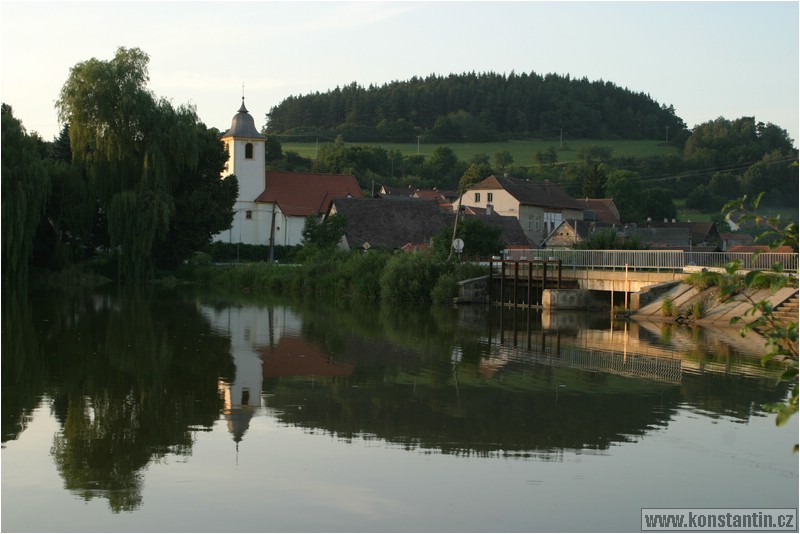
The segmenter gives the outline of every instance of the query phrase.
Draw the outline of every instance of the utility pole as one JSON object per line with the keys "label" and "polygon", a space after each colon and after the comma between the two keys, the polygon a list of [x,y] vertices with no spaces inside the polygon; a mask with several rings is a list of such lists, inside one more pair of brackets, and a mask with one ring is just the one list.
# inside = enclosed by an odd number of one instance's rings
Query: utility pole
{"label": "utility pole", "polygon": [[462,186],[461,189],[457,206],[456,213],[451,241],[449,245],[449,253],[447,259],[448,262],[451,258],[453,253],[453,242],[456,238],[458,223],[459,218],[461,214],[461,203],[464,192],[464,188]]}
{"label": "utility pole", "polygon": [[274,202],[272,205],[271,221],[270,238],[269,263],[274,263],[274,249],[275,227],[275,220],[276,216],[275,209],[276,205]]}

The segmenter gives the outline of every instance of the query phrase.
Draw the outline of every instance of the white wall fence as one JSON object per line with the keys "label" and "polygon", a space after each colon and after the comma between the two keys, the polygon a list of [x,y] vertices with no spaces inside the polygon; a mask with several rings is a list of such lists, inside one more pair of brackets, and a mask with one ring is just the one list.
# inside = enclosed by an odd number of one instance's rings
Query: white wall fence
{"label": "white wall fence", "polygon": [[777,263],[781,263],[783,271],[798,273],[798,254],[765,252],[761,253],[699,252],[669,251],[592,250],[536,249],[504,251],[503,259],[514,261],[549,260],[561,260],[563,269],[625,270],[627,264],[628,270],[682,271],[688,267],[706,267],[723,268],[730,262],[738,260],[743,270],[770,269]]}

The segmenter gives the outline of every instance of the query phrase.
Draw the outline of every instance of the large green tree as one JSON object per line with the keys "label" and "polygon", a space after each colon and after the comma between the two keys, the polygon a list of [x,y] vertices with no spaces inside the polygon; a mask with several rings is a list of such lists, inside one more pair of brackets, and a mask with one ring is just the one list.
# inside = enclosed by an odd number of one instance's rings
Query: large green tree
{"label": "large green tree", "polygon": [[174,211],[170,220],[168,231],[163,238],[157,240],[154,250],[154,258],[158,267],[170,269],[176,268],[193,253],[209,243],[214,235],[230,227],[233,219],[232,207],[238,196],[238,183],[235,176],[229,176],[221,181],[220,176],[225,168],[228,155],[224,145],[219,141],[219,131],[215,129],[208,129],[201,123],[196,126],[199,146],[198,162],[196,168],[185,168],[177,174],[177,182],[173,189]]}
{"label": "large green tree", "polygon": [[676,214],[676,209],[672,199],[671,193],[668,189],[661,187],[648,187],[637,173],[624,170],[616,170],[609,173],[606,185],[606,196],[613,198],[620,213],[620,217],[624,223],[644,223],[649,218],[656,220],[664,218],[674,218]]}
{"label": "large green tree", "polygon": [[0,114],[2,147],[1,173],[2,177],[2,253],[3,277],[4,281],[26,282],[28,277],[28,265],[32,252],[35,232],[44,214],[50,189],[50,178],[39,150],[37,139],[27,133],[21,122],[13,116],[12,107],[2,103]]}
{"label": "large green tree", "polygon": [[[148,80],[148,56],[138,48],[119,48],[113,59],[106,61],[94,58],[74,65],[56,103],[60,120],[70,125],[70,144],[73,158],[86,168],[102,209],[107,217],[111,244],[119,253],[119,274],[122,278],[143,279],[152,275],[155,244],[168,245],[167,237],[176,209],[173,193],[180,188],[187,174],[195,173],[199,164],[205,128],[199,128],[196,113],[192,107],[182,106],[176,108],[166,99],[157,99],[146,87]],[[207,204],[204,209],[216,209],[215,203]],[[175,259],[182,254],[171,254]]]}
{"label": "large green tree", "polygon": [[786,131],[773,124],[764,124],[756,121],[755,117],[742,117],[733,121],[720,117],[714,120],[696,126],[684,145],[684,157],[687,164],[699,167],[730,167],[744,164],[748,165],[758,161],[766,154],[777,150],[788,153],[794,152],[793,144]]}

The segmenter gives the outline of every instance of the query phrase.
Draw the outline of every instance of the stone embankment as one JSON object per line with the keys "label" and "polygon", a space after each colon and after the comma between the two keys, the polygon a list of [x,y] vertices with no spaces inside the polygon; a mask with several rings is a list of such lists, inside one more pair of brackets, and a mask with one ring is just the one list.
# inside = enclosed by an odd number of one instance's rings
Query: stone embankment
{"label": "stone embankment", "polygon": [[753,306],[753,302],[767,301],[771,303],[778,319],[787,322],[798,319],[798,288],[783,288],[773,293],[769,290],[752,290],[732,297],[724,301],[720,301],[718,288],[699,290],[688,284],[680,283],[662,294],[655,300],[635,311],[631,317],[637,320],[677,322],[692,322],[698,324],[730,325],[732,317],[755,318],[749,313]]}

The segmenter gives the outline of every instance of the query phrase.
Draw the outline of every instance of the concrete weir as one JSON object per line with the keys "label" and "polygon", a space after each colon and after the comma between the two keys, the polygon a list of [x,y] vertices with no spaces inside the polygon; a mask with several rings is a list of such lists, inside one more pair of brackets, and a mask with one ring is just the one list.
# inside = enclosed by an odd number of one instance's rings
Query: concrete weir
{"label": "concrete weir", "polygon": [[593,303],[588,290],[582,289],[545,289],[542,293],[542,308],[547,309],[561,309],[565,310],[584,309],[588,309]]}

